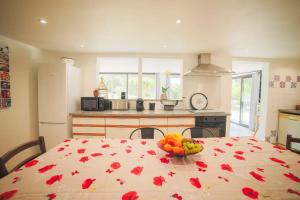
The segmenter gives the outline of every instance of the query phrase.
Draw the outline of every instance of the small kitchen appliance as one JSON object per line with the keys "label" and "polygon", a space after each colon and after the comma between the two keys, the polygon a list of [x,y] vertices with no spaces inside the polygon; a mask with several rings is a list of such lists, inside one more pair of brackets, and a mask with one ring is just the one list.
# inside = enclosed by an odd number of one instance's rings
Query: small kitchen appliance
{"label": "small kitchen appliance", "polygon": [[97,111],[99,109],[98,100],[100,98],[96,97],[81,97],[81,110],[86,111]]}
{"label": "small kitchen appliance", "polygon": [[136,111],[143,111],[144,109],[144,100],[142,98],[138,98],[136,101]]}

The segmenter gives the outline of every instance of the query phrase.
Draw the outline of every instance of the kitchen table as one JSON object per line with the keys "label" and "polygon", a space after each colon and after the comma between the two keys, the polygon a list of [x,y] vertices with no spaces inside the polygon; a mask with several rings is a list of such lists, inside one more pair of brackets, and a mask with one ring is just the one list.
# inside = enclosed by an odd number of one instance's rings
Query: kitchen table
{"label": "kitchen table", "polygon": [[19,169],[0,180],[0,199],[70,199],[133,200],[137,199],[148,200],[178,200],[183,199],[188,200],[215,199],[300,199],[300,156],[282,148],[250,137],[236,138],[209,138],[196,140],[204,145],[204,149],[201,153],[183,158],[172,157],[157,147],[157,140],[100,139],[67,139],[62,143],[36,159],[29,162]]}

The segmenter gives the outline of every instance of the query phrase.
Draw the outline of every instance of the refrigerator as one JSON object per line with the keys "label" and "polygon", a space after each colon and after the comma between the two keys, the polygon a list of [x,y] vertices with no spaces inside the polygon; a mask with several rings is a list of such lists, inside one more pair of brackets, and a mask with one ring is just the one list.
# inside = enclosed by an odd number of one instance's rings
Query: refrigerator
{"label": "refrigerator", "polygon": [[40,66],[38,70],[38,107],[39,129],[39,135],[45,138],[46,149],[48,150],[59,144],[65,139],[71,137],[71,118],[69,113],[80,110],[81,84],[81,75],[80,68],[74,66],[74,60],[67,58],[62,58],[60,62]]}

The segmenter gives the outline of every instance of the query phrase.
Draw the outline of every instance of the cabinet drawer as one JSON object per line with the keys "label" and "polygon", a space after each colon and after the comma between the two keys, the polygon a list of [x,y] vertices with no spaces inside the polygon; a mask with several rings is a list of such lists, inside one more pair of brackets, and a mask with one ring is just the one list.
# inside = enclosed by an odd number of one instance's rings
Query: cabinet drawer
{"label": "cabinet drawer", "polygon": [[74,127],[73,125],[72,129],[73,135],[77,133],[94,133],[105,134],[105,128],[103,127]]}
{"label": "cabinet drawer", "polygon": [[105,137],[106,136],[96,135],[73,135],[73,138],[77,139],[75,138],[79,139],[84,138],[99,139],[99,138],[104,139]]}
{"label": "cabinet drawer", "polygon": [[168,125],[173,126],[177,126],[175,125],[179,126],[192,127],[195,125],[195,118],[193,117],[191,118],[168,118]]}
{"label": "cabinet drawer", "polygon": [[118,118],[106,118],[106,123],[105,121],[106,127],[115,127],[119,125],[120,126],[130,126],[131,129],[133,125],[134,126],[138,127],[139,125],[139,119],[134,119]]}
{"label": "cabinet drawer", "polygon": [[95,125],[93,124],[97,125],[95,124],[100,125],[104,125],[105,123],[105,119],[103,118],[78,118],[74,117],[73,119],[72,117],[72,124],[77,124],[88,125],[92,125],[90,124]]}
{"label": "cabinet drawer", "polygon": [[158,125],[164,125],[161,127],[166,126],[167,128],[167,118],[141,118],[140,121],[140,125],[142,126],[146,126],[149,125],[147,126],[155,125],[153,126]]}

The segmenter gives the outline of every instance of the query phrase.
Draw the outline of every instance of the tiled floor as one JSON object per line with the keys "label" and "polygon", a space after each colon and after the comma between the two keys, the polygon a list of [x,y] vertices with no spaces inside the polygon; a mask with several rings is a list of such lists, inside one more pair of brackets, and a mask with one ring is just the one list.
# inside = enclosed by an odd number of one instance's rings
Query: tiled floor
{"label": "tiled floor", "polygon": [[233,123],[231,123],[230,128],[230,136],[248,136],[252,135],[251,131],[247,128],[243,127]]}

